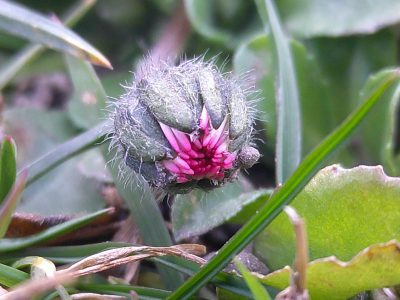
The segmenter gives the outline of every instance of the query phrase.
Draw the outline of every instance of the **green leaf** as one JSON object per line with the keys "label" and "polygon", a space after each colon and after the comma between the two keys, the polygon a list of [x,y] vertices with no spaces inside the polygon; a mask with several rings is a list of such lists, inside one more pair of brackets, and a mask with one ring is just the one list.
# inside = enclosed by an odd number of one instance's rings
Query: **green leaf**
{"label": "green leaf", "polygon": [[400,177],[400,168],[397,160],[396,159],[395,148],[396,134],[398,126],[398,114],[400,102],[400,85],[398,85],[390,100],[386,118],[390,121],[386,123],[386,127],[383,136],[382,158],[385,169],[387,169],[389,173]]}
{"label": "green leaf", "polygon": [[112,67],[109,61],[96,49],[76,34],[58,22],[45,17],[20,5],[6,1],[0,0],[0,29],[12,34],[25,38],[34,42],[41,43],[47,46],[90,61],[91,63],[111,69]]}
{"label": "green leaf", "polygon": [[276,177],[278,185],[285,182],[290,175],[294,172],[301,160],[301,148],[302,138],[300,112],[299,95],[296,79],[296,75],[292,56],[289,45],[288,39],[283,32],[281,24],[274,5],[271,0],[256,0],[259,13],[264,24],[265,31],[268,33],[270,27],[276,50],[278,62],[278,84],[276,100],[277,120],[276,151]]}
{"label": "green leaf", "polygon": [[229,33],[223,30],[210,25],[210,13],[213,9],[213,1],[185,0],[185,4],[186,12],[193,27],[204,36],[214,41],[224,44],[228,41],[230,37]]}
{"label": "green leaf", "polygon": [[13,286],[19,283],[28,279],[29,275],[28,274],[24,272],[11,267],[3,264],[0,264],[0,284],[9,287]]}
{"label": "green leaf", "polygon": [[184,0],[187,15],[190,22],[194,29],[200,34],[211,41],[222,45],[229,48],[233,48],[243,40],[247,39],[253,35],[260,32],[260,26],[259,21],[254,14],[254,5],[251,1],[229,0],[231,1],[211,0]]}
{"label": "green leaf", "polygon": [[253,239],[258,234],[279,214],[284,205],[288,204],[302,189],[317,172],[323,163],[350,135],[365,117],[368,113],[377,103],[381,96],[386,90],[390,86],[400,78],[399,70],[383,71],[371,79],[374,87],[369,94],[365,94],[365,100],[360,107],[356,110],[333,132],[306,157],[293,174],[271,197],[267,203],[260,209],[256,215],[252,218],[219,250],[217,255],[210,260],[201,270],[188,280],[167,299],[187,299],[227,265],[234,255],[246,247]]}
{"label": "green leaf", "polygon": [[237,181],[233,183],[230,183],[223,187],[206,193],[200,190],[196,190],[186,195],[177,195],[173,203],[171,215],[172,223],[172,227],[175,239],[178,241],[203,234],[220,225],[235,216],[245,207],[253,203],[261,197],[272,193],[268,190],[260,190],[245,193],[246,189],[245,182]]}
{"label": "green leaf", "polygon": [[84,245],[69,246],[65,246],[43,247],[45,248],[38,247],[20,250],[7,253],[0,253],[0,262],[9,264],[17,260],[27,256],[40,256],[52,261],[57,264],[65,264],[74,263],[88,256],[107,250],[121,247],[132,246],[131,244],[126,243],[106,242],[101,243]]}
{"label": "green leaf", "polygon": [[[18,153],[19,165],[28,165],[29,175],[28,184],[22,200],[17,209],[18,212],[33,213],[44,215],[61,215],[95,211],[104,207],[104,201],[101,195],[99,182],[103,182],[108,179],[104,167],[105,163],[100,153],[94,149],[65,163],[65,159],[82,151],[81,138],[77,137],[72,139],[67,148],[59,147],[60,143],[73,137],[76,133],[65,111],[45,111],[34,109],[15,108],[4,112],[4,117],[6,130],[12,134],[19,146]],[[96,127],[95,135],[99,137],[101,128]],[[53,199],[44,205],[43,199]],[[45,176],[33,184],[32,183],[43,175]],[[59,165],[59,167],[48,173],[51,169]],[[92,146],[88,145],[84,150]],[[64,156],[62,160],[57,159]]]}
{"label": "green leaf", "polygon": [[24,190],[27,178],[27,174],[26,170],[22,172],[18,179],[0,206],[0,240],[4,237],[6,233],[12,218],[12,216]]}
{"label": "green leaf", "polygon": [[18,250],[34,245],[54,239],[78,229],[92,222],[97,218],[106,214],[110,212],[110,209],[106,209],[93,213],[89,214],[85,216],[74,219],[63,223],[49,228],[43,231],[28,237],[9,239],[0,239],[0,252],[14,251]]}
{"label": "green leaf", "polygon": [[[400,283],[400,244],[396,241],[387,242],[389,243],[373,245],[361,251],[353,258],[347,262],[340,261],[335,257],[329,257],[316,260],[308,264],[307,273],[307,288],[310,295],[310,299],[322,300],[327,299],[347,299],[361,292],[374,289],[393,286]],[[290,268],[286,267],[264,276],[258,275],[262,282],[271,286],[282,289],[288,286],[290,275]]]}
{"label": "green leaf", "polygon": [[116,284],[110,285],[112,284],[104,284],[78,283],[78,288],[81,290],[90,292],[110,294],[117,295],[121,295],[129,297],[131,296],[130,291],[135,291],[139,295],[139,299],[148,300],[165,299],[171,292],[159,289],[145,287],[128,285]]}
{"label": "green leaf", "polygon": [[253,276],[243,263],[238,260],[235,261],[236,266],[239,270],[250,289],[253,295],[255,300],[270,300],[272,299],[257,277]]}
{"label": "green leaf", "polygon": [[393,25],[400,21],[400,3],[395,0],[381,0],[379,4],[365,0],[351,1],[353,0],[337,0],[330,2],[328,6],[324,0],[282,0],[277,2],[284,19],[286,27],[294,34],[300,37],[305,38],[320,36],[335,36],[361,34],[370,34],[377,31],[383,27]]}
{"label": "green leaf", "polygon": [[102,132],[108,122],[106,121],[75,137],[57,146],[49,152],[26,166],[29,171],[29,176],[27,185],[30,185],[48,172],[69,159],[89,149],[99,145],[104,139],[104,135]]}
{"label": "green leaf", "polygon": [[[400,216],[400,178],[391,178],[386,175],[381,167],[373,167],[361,166],[351,169],[344,169],[337,165],[333,165],[320,171],[294,200],[291,204],[302,217],[307,225],[307,230],[311,260],[334,255],[340,259],[347,260],[351,258],[358,252],[372,244],[388,241],[395,238],[400,239],[398,228]],[[294,234],[292,226],[285,215],[281,213],[255,241],[255,251],[273,271],[291,264],[295,255]]]}
{"label": "green leaf", "polygon": [[16,175],[16,146],[14,140],[9,136],[5,136],[0,142],[0,206],[3,201],[11,189],[15,181]]}
{"label": "green leaf", "polygon": [[[42,46],[37,44],[31,44],[25,47],[12,57],[1,67],[0,72],[0,90],[2,90],[15,76],[22,68],[32,61],[42,53],[46,49]],[[86,13],[94,4],[97,0],[81,0],[71,8],[70,12],[67,13],[65,17],[62,18],[62,22],[67,26],[73,26],[79,19],[83,17]]]}
{"label": "green leaf", "polygon": [[[154,246],[169,246],[173,244],[163,218],[152,190],[142,176],[132,171],[128,174],[121,174],[121,170],[119,165],[120,161],[117,163],[109,164],[108,166],[111,173],[118,192],[124,200],[128,207],[143,240],[144,244]],[[182,276],[177,272],[159,265],[158,266],[159,271],[168,288],[173,289],[177,287],[182,281]],[[102,146],[104,156],[108,162],[115,158],[117,154],[113,151],[109,152],[109,147]],[[129,183],[126,182],[124,176],[129,176]],[[161,193],[160,200],[166,195]],[[171,258],[172,262],[175,259]],[[124,168],[128,166],[122,166]]]}
{"label": "green leaf", "polygon": [[66,63],[74,89],[74,93],[71,100],[68,103],[68,112],[74,124],[81,129],[88,129],[98,124],[99,120],[104,119],[105,109],[107,96],[100,81],[95,72],[94,68],[89,63],[77,58],[70,56],[66,56]]}

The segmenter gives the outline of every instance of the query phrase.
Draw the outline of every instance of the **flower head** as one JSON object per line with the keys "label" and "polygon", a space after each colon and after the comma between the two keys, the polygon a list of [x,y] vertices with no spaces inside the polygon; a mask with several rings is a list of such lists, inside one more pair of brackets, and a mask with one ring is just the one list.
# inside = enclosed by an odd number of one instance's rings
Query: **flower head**
{"label": "flower head", "polygon": [[170,192],[185,193],[194,188],[210,189],[237,178],[238,169],[251,167],[259,158],[259,152],[250,145],[253,128],[253,120],[249,105],[244,92],[239,86],[237,79],[230,75],[222,75],[214,65],[198,59],[186,61],[177,66],[164,63],[155,65],[149,64],[135,80],[133,84],[116,104],[112,117],[114,122],[113,133],[113,141],[122,154],[124,164],[143,176],[152,186],[166,189]]}

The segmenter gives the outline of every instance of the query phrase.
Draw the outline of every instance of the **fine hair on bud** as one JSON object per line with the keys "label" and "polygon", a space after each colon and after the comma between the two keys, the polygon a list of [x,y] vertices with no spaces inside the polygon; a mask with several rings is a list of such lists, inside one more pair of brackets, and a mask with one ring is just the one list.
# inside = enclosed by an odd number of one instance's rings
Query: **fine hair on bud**
{"label": "fine hair on bud", "polygon": [[134,77],[132,84],[127,87],[125,93],[113,104],[111,113],[112,125],[109,131],[112,140],[110,148],[116,148],[121,165],[120,169],[126,174],[133,172],[140,174],[151,186],[169,193],[186,193],[196,188],[207,190],[221,186],[225,183],[236,179],[240,170],[250,168],[259,158],[259,153],[252,143],[254,116],[254,107],[248,98],[252,90],[242,89],[240,79],[229,73],[222,73],[217,67],[214,60],[206,61],[202,58],[183,60],[177,65],[170,62],[155,62],[148,58]]}

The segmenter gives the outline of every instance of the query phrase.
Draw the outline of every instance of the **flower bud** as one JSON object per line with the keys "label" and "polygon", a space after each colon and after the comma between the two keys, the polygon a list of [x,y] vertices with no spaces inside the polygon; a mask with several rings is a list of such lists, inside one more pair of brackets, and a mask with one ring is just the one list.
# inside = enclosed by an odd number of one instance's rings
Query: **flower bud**
{"label": "flower bud", "polygon": [[135,79],[132,85],[116,104],[112,117],[114,124],[112,132],[113,141],[120,151],[124,165],[140,174],[154,187],[162,188],[172,193],[185,193],[195,188],[210,189],[221,185],[236,178],[239,169],[251,167],[259,158],[259,152],[250,145],[253,129],[253,116],[244,91],[239,87],[238,80],[227,74],[223,75],[212,63],[207,63],[197,59],[182,62],[178,67],[165,63],[146,66],[139,78]]}

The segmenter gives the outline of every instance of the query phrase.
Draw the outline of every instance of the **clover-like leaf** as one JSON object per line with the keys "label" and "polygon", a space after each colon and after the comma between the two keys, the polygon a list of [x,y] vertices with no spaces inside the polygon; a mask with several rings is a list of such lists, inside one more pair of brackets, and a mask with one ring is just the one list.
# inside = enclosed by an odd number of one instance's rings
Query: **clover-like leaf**
{"label": "clover-like leaf", "polygon": [[[381,167],[358,166],[352,169],[344,169],[337,165],[333,165],[325,168],[317,174],[291,204],[305,220],[309,239],[310,260],[334,255],[343,260],[349,260],[357,253],[370,245],[400,238],[399,228],[400,222],[400,179],[387,176]],[[292,263],[294,256],[294,235],[292,226],[285,215],[281,214],[271,224],[258,238],[255,243],[255,250],[271,269],[276,270]]]}
{"label": "clover-like leaf", "polygon": [[[346,299],[363,291],[396,285],[400,283],[400,242],[393,240],[387,243],[373,245],[363,250],[348,262],[339,261],[336,257],[330,257],[319,259],[309,263],[307,270],[307,288],[309,291],[311,299],[319,300],[324,299]],[[284,289],[289,285],[290,275],[290,267],[286,267],[264,276],[258,275],[263,283],[280,289]]]}

